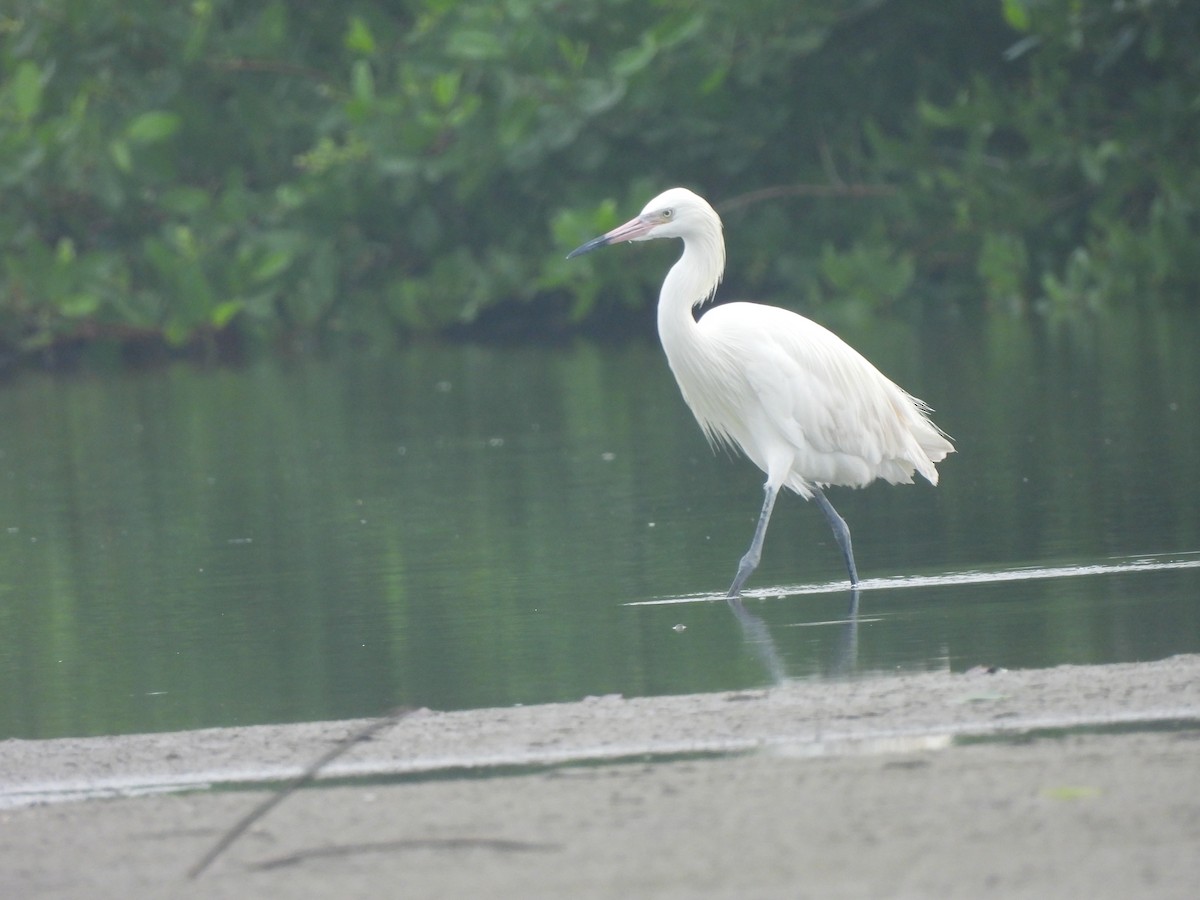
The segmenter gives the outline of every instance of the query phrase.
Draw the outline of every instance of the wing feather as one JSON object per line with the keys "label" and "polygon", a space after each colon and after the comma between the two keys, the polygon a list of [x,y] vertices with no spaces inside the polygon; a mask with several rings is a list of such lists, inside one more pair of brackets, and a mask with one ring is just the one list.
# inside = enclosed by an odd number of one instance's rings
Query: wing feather
{"label": "wing feather", "polygon": [[684,394],[711,441],[736,443],[770,475],[771,455],[786,445],[791,451],[790,471],[784,483],[807,497],[810,484],[864,486],[879,476],[892,483],[911,482],[914,471],[936,485],[936,463],[954,450],[947,437],[928,419],[929,408],[889,380],[861,355],[829,330],[793,312],[760,304],[734,303],[712,308],[698,322],[708,350],[705,356],[714,371],[708,373],[699,405]]}

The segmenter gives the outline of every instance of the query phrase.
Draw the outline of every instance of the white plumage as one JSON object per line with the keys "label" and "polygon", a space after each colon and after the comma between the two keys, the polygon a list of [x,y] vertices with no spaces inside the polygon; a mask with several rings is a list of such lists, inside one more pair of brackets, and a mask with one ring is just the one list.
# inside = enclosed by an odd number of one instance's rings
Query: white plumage
{"label": "white plumage", "polygon": [[775,497],[782,486],[807,499],[816,499],[828,518],[843,552],[852,587],[858,583],[848,528],[820,489],[831,485],[863,487],[879,477],[891,483],[911,483],[916,472],[936,486],[939,477],[935,465],[955,449],[928,416],[929,408],[885,377],[860,354],[827,329],[789,310],[754,303],[730,303],[715,307],[696,320],[692,309],[710,299],[724,271],[725,253],[720,218],[705,200],[685,188],[672,188],[650,201],[637,218],[573,250],[572,257],[611,243],[669,237],[682,238],[684,251],[664,280],[658,304],[658,329],[663,348],[684,398],[710,441],[739,447],[767,475],[765,500],[752,544],[740,564],[728,596],[735,597],[757,565]]}

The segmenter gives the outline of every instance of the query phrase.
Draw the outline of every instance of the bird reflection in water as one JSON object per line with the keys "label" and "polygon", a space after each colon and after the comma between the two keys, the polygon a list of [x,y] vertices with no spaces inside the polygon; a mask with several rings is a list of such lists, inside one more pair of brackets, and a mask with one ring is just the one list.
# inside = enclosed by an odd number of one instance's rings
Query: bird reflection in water
{"label": "bird reflection in water", "polygon": [[[725,599],[740,628],[746,645],[762,664],[773,684],[782,684],[788,677],[782,656],[765,620],[747,610],[740,597],[730,597]],[[833,659],[828,671],[832,677],[849,676],[855,672],[857,665],[858,637],[859,589],[853,588],[850,592],[850,604],[840,632]]]}

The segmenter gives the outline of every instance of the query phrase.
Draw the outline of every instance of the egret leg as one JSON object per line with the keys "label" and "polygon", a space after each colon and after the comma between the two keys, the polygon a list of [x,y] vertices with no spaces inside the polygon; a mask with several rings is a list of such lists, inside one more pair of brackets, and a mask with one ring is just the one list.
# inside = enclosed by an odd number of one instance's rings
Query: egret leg
{"label": "egret leg", "polygon": [[745,582],[758,565],[761,555],[762,545],[778,491],[778,487],[768,483],[765,487],[765,499],[757,526],[749,549],[741,559],[735,577],[727,595],[728,599],[738,597]]}
{"label": "egret leg", "polygon": [[856,587],[859,582],[853,555],[850,531],[845,521],[838,513],[819,488],[812,488],[814,498],[828,520],[834,535],[842,551],[852,587]]}

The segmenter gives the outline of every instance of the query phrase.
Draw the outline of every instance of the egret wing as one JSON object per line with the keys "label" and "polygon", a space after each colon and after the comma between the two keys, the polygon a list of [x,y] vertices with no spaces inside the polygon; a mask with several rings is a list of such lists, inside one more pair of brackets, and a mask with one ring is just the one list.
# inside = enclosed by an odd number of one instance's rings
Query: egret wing
{"label": "egret wing", "polygon": [[791,446],[793,461],[789,486],[807,495],[807,484],[863,486],[878,477],[894,482],[910,482],[915,470],[935,484],[937,476],[933,463],[953,449],[926,416],[926,408],[879,372],[869,361],[830,331],[790,311],[761,305],[734,303],[715,308],[700,320],[704,331],[719,335],[729,354],[742,360],[741,371],[746,388],[756,399],[757,417],[746,423],[759,447],[785,442]]}

